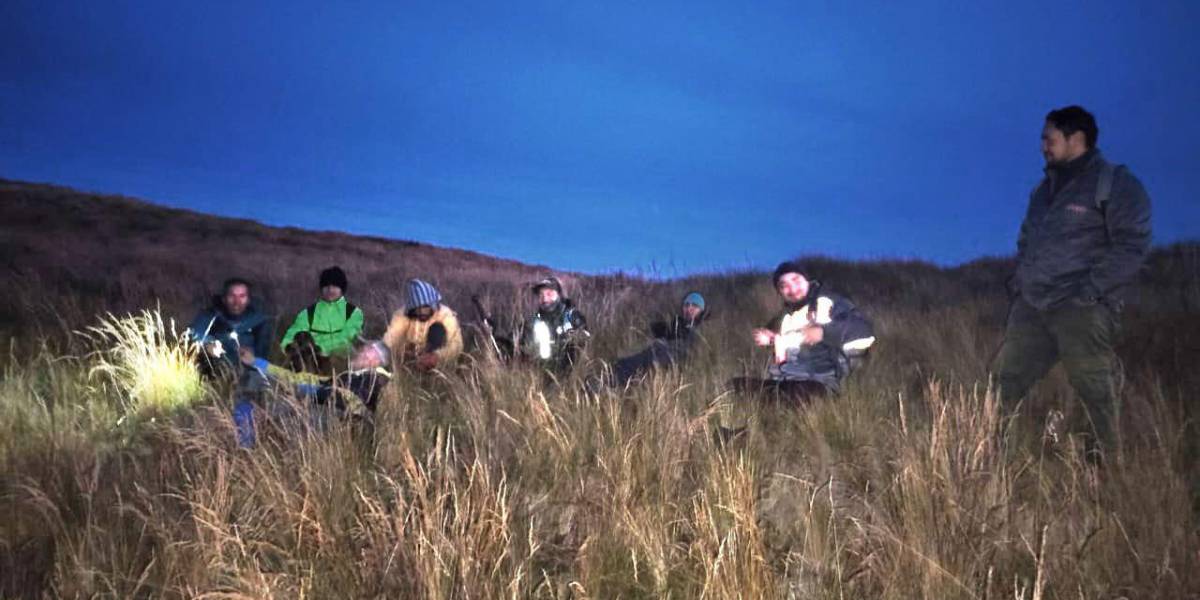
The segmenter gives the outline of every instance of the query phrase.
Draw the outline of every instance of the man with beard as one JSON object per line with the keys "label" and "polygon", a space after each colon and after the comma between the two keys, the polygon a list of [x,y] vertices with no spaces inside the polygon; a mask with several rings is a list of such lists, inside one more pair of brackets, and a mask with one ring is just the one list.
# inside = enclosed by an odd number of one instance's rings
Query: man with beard
{"label": "man with beard", "polygon": [[794,262],[786,262],[779,265],[773,275],[774,286],[784,303],[784,310],[765,328],[754,329],[752,333],[755,345],[771,349],[772,359],[765,379],[739,378],[734,380],[734,387],[744,392],[765,394],[785,400],[798,401],[840,392],[842,384],[860,358],[865,355],[875,341],[872,325],[853,303],[823,286],[819,281],[809,278],[802,266]]}
{"label": "man with beard", "polygon": [[1113,349],[1120,311],[1148,252],[1151,237],[1149,197],[1137,178],[1122,166],[1107,162],[1096,146],[1099,131],[1092,114],[1076,105],[1049,112],[1041,136],[1046,175],[1033,191],[1017,242],[1017,269],[1008,286],[1012,302],[1003,343],[993,369],[1007,410],[1015,411],[1026,392],[1060,360],[1074,389],[1081,399],[1090,425],[1083,428],[1084,447],[1089,460],[1099,460],[1102,447],[1112,442],[1115,405]]}
{"label": "man with beard", "polygon": [[585,340],[588,336],[586,318],[575,306],[572,300],[564,297],[561,281],[554,277],[545,277],[534,284],[531,289],[537,300],[537,310],[526,322],[523,332],[521,346],[524,355],[550,372],[565,375],[578,360]]}
{"label": "man with beard", "polygon": [[[805,269],[797,262],[784,262],[777,267],[773,275],[774,287],[784,303],[784,310],[766,327],[752,330],[754,344],[771,350],[772,359],[765,378],[738,377],[729,382],[734,390],[751,399],[797,404],[839,393],[845,380],[874,344],[873,325],[852,302],[828,289],[818,281],[809,277]],[[741,411],[730,404],[722,420],[730,426],[719,426],[715,432],[717,443],[724,444],[739,438],[746,429],[743,419],[732,413]]]}

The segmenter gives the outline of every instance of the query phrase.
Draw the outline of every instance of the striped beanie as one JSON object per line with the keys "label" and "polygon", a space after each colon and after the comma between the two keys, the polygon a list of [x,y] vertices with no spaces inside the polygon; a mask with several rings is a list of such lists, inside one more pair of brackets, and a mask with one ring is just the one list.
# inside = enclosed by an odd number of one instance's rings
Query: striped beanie
{"label": "striped beanie", "polygon": [[429,283],[419,279],[410,279],[407,283],[407,301],[406,310],[410,311],[422,307],[427,306],[436,309],[442,299],[438,291]]}

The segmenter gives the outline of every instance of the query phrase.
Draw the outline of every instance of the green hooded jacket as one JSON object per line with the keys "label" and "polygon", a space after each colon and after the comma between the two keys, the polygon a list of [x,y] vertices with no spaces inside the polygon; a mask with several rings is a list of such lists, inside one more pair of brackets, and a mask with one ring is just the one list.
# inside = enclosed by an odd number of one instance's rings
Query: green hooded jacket
{"label": "green hooded jacket", "polygon": [[[355,306],[347,317],[347,301],[344,296],[331,303],[320,299],[313,305],[304,309],[299,312],[281,340],[281,346],[286,348],[300,332],[309,332],[322,353],[329,356],[347,356],[353,342],[363,329],[364,319],[363,310]],[[309,318],[310,312],[313,316],[311,323]]]}

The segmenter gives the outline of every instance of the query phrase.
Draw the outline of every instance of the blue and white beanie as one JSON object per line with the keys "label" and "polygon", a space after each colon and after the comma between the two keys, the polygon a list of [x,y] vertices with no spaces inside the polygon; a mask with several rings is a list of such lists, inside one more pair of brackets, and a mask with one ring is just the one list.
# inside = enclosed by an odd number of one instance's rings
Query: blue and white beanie
{"label": "blue and white beanie", "polygon": [[427,306],[436,309],[440,303],[442,298],[434,286],[429,283],[419,279],[410,279],[407,283],[407,300],[406,311],[411,311],[421,307]]}

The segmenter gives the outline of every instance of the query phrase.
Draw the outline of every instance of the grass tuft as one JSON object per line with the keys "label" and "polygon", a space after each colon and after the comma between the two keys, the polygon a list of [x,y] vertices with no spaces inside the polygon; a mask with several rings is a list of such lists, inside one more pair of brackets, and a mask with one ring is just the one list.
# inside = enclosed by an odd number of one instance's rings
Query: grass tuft
{"label": "grass tuft", "polygon": [[159,311],[145,310],[135,315],[117,316],[110,314],[102,318],[99,324],[88,328],[86,334],[97,348],[90,374],[101,378],[116,391],[126,415],[139,416],[170,414],[198,403],[204,399],[207,390],[198,368],[199,348],[190,337],[177,330],[173,320],[164,320]]}

